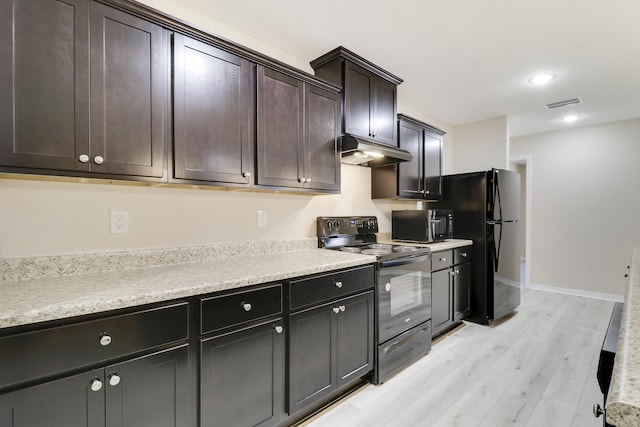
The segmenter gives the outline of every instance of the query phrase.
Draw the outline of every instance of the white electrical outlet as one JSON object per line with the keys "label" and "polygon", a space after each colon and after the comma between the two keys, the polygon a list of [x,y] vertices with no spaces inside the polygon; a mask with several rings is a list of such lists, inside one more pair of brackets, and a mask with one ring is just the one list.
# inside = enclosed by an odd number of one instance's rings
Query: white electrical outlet
{"label": "white electrical outlet", "polygon": [[260,227],[267,227],[268,221],[267,217],[268,219],[267,211],[265,210],[257,210],[257,226]]}
{"label": "white electrical outlet", "polygon": [[129,229],[128,211],[111,211],[111,234],[119,234],[128,233]]}

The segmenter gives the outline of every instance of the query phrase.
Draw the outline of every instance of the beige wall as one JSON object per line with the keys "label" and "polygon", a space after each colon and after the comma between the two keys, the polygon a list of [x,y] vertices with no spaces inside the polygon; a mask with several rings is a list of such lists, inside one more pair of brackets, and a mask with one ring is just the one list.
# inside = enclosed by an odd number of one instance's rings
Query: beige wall
{"label": "beige wall", "polygon": [[508,168],[509,151],[508,122],[506,117],[499,117],[454,127],[455,137],[455,143],[453,147],[453,173],[459,173],[470,172],[494,168]]}
{"label": "beige wall", "polygon": [[531,215],[528,219],[532,230],[529,255],[531,284],[606,294],[624,295],[626,281],[623,276],[633,247],[640,246],[640,200],[638,196],[640,147],[640,119],[515,138],[511,139],[511,155],[518,157],[531,156]]}
{"label": "beige wall", "polygon": [[[409,202],[378,202],[370,200],[370,169],[358,166],[342,165],[342,194],[316,196],[287,194],[118,185],[7,179],[0,179],[0,257],[21,257],[150,248],[189,246],[236,240],[261,240],[312,237],[316,236],[316,217],[323,215],[378,215],[381,231],[390,231],[390,212],[394,207],[403,208],[416,204]],[[129,234],[110,234],[110,210],[124,210],[129,212]],[[257,209],[268,211],[268,224],[267,228],[257,228]]]}

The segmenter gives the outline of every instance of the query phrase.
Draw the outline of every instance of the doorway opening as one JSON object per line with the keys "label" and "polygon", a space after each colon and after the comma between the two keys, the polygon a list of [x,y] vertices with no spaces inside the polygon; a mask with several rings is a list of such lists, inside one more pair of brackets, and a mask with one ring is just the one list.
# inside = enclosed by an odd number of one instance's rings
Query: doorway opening
{"label": "doorway opening", "polygon": [[510,162],[510,170],[519,173],[521,178],[521,188],[520,193],[521,197],[520,204],[520,215],[519,219],[520,227],[520,247],[521,273],[521,287],[524,288],[528,287],[530,283],[531,263],[531,180],[532,167],[530,156],[516,158],[512,158]]}

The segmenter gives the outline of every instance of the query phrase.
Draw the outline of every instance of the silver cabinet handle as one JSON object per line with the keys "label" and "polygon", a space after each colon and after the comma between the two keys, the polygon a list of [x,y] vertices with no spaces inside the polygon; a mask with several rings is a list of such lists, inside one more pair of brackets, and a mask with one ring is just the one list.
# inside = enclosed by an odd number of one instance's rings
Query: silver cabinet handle
{"label": "silver cabinet handle", "polygon": [[598,403],[596,403],[593,405],[593,409],[592,409],[594,417],[598,418],[599,417],[604,414],[605,414],[605,412]]}
{"label": "silver cabinet handle", "polygon": [[103,384],[102,383],[99,378],[93,378],[95,379],[91,380],[90,387],[91,391],[96,392],[102,389]]}
{"label": "silver cabinet handle", "polygon": [[339,307],[335,307],[332,309],[335,314],[338,314],[340,312],[340,308]]}
{"label": "silver cabinet handle", "polygon": [[275,332],[279,334],[283,332],[283,327],[279,325],[274,327],[275,331]]}
{"label": "silver cabinet handle", "polygon": [[339,310],[342,312],[343,312],[347,309],[346,308],[344,305],[340,305],[342,306],[339,306]]}
{"label": "silver cabinet handle", "polygon": [[93,160],[95,164],[96,164],[100,165],[104,163],[104,158],[101,156],[95,156]]}
{"label": "silver cabinet handle", "polygon": [[78,159],[81,163],[85,163],[89,162],[89,156],[85,154],[83,154],[79,156]]}
{"label": "silver cabinet handle", "polygon": [[114,373],[109,376],[109,384],[112,386],[116,386],[120,383],[121,379],[117,374]]}
{"label": "silver cabinet handle", "polygon": [[252,309],[252,305],[249,303],[242,303],[242,306],[244,310],[248,312]]}
{"label": "silver cabinet handle", "polygon": [[461,252],[461,253],[460,255],[465,258],[469,255],[465,252]]}
{"label": "silver cabinet handle", "polygon": [[336,287],[338,288],[342,288],[343,284],[341,281],[337,281],[335,284]]}
{"label": "silver cabinet handle", "polygon": [[306,182],[306,178],[302,177],[297,180],[301,183],[305,183]]}
{"label": "silver cabinet handle", "polygon": [[439,257],[439,261],[444,262],[448,261],[447,260],[445,257],[441,257],[440,259]]}
{"label": "silver cabinet handle", "polygon": [[455,276],[455,272],[453,271],[451,271],[449,272],[450,276]]}
{"label": "silver cabinet handle", "polygon": [[460,270],[456,269],[455,272],[455,274],[460,274]]}
{"label": "silver cabinet handle", "polygon": [[244,177],[250,177],[251,175],[251,173],[249,172],[243,172],[242,175]]}
{"label": "silver cabinet handle", "polygon": [[112,337],[109,335],[105,333],[100,336],[99,341],[102,346],[105,346],[109,345],[112,341]]}
{"label": "silver cabinet handle", "polygon": [[311,178],[306,178],[305,182],[307,183],[311,183]]}
{"label": "silver cabinet handle", "polygon": [[391,282],[390,284],[389,282],[385,284],[385,291],[390,292],[391,290]]}

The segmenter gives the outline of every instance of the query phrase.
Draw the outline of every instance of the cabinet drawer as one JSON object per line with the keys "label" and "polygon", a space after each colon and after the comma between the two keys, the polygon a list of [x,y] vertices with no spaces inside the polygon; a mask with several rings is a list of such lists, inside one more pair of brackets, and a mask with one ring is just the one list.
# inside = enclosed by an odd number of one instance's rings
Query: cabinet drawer
{"label": "cabinet drawer", "polygon": [[290,282],[290,307],[292,310],[300,308],[364,290],[373,289],[375,281],[375,273],[374,266],[366,266],[360,268],[337,272],[330,273]]}
{"label": "cabinet drawer", "polygon": [[436,271],[442,269],[447,268],[453,265],[453,250],[445,251],[437,252],[432,254],[432,266],[431,270]]}
{"label": "cabinet drawer", "polygon": [[167,306],[90,321],[55,327],[0,338],[0,388],[65,372],[97,364],[188,338],[188,303],[184,302]]}
{"label": "cabinet drawer", "polygon": [[454,251],[454,264],[460,264],[464,263],[469,262],[471,261],[472,251],[471,252],[472,247],[470,246],[465,246],[467,247],[457,248]]}
{"label": "cabinet drawer", "polygon": [[216,297],[201,299],[201,333],[203,334],[227,327],[279,314],[282,312],[282,287],[280,284],[259,289],[239,292]]}

